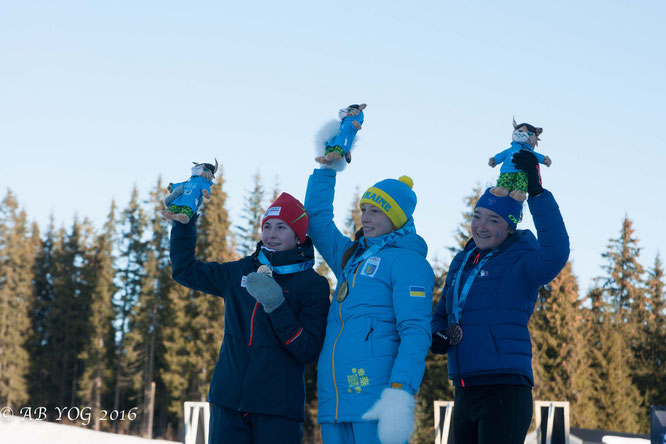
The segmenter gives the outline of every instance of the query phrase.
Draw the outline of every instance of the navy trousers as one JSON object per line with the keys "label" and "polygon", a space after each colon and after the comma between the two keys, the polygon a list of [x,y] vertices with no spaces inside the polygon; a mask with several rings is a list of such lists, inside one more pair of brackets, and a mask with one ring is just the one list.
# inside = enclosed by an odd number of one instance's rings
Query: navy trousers
{"label": "navy trousers", "polygon": [[486,386],[456,387],[452,423],[454,444],[523,444],[532,419],[533,409],[533,404],[531,387],[518,385],[490,385]]}
{"label": "navy trousers", "polygon": [[300,444],[303,436],[302,423],[292,419],[275,415],[269,415],[235,411],[210,403],[209,444]]}

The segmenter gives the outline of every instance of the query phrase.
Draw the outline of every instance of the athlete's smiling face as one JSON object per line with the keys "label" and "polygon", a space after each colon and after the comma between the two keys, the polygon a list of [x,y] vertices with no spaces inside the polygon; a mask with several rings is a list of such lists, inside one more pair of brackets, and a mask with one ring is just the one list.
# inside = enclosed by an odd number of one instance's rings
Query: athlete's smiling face
{"label": "athlete's smiling face", "polygon": [[364,236],[371,238],[381,236],[390,233],[395,229],[390,219],[377,207],[368,203],[364,203],[360,205],[361,211],[361,221]]}
{"label": "athlete's smiling face", "polygon": [[471,225],[472,236],[477,247],[482,250],[494,249],[501,245],[514,230],[509,225],[503,218],[493,211],[482,207],[478,207],[474,209]]}
{"label": "athlete's smiling face", "polygon": [[298,246],[299,241],[297,236],[293,229],[285,222],[282,219],[272,218],[265,221],[262,227],[262,241],[264,246],[276,251],[284,251],[294,249]]}

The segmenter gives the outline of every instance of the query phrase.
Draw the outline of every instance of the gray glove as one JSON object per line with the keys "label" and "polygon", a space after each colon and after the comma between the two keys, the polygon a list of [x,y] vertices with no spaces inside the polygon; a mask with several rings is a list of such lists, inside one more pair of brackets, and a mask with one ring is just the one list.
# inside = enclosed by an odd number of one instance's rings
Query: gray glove
{"label": "gray glove", "polygon": [[247,290],[253,298],[262,304],[265,312],[270,313],[280,306],[284,301],[282,289],[279,284],[276,283],[274,279],[265,274],[253,272],[247,275],[246,286]]}

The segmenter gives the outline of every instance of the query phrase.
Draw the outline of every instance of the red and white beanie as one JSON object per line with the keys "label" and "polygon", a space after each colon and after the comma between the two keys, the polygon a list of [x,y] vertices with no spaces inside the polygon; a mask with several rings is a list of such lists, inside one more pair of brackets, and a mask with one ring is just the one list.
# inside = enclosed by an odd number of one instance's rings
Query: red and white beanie
{"label": "red and white beanie", "polygon": [[302,245],[305,241],[309,222],[309,216],[301,202],[284,191],[269,207],[266,211],[261,222],[262,232],[265,221],[271,219],[279,219],[283,221],[293,229]]}

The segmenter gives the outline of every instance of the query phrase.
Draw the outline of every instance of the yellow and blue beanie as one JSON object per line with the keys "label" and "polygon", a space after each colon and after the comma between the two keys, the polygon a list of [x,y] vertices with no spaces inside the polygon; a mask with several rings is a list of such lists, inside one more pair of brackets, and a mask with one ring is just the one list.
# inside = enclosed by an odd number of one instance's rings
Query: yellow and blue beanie
{"label": "yellow and blue beanie", "polygon": [[488,188],[479,199],[475,207],[480,207],[485,208],[494,212],[504,219],[508,223],[511,228],[516,229],[518,223],[522,217],[522,203],[509,196],[501,197],[493,195],[490,191],[491,188]]}
{"label": "yellow and blue beanie", "polygon": [[413,214],[417,201],[416,195],[412,189],[413,185],[413,180],[407,176],[402,176],[398,179],[385,179],[368,188],[362,196],[359,202],[359,206],[365,203],[373,205],[383,211],[397,229],[401,228]]}

